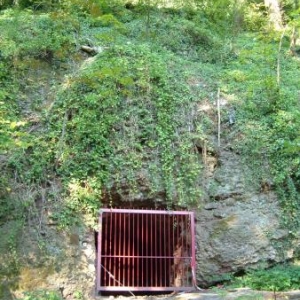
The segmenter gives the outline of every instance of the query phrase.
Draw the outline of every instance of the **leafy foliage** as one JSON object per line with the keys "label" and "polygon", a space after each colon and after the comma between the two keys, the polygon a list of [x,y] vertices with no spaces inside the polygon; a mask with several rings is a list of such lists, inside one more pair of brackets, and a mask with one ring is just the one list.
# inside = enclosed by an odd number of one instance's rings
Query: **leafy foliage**
{"label": "leafy foliage", "polygon": [[267,270],[261,270],[253,271],[249,273],[242,277],[237,278],[235,282],[237,286],[245,287],[249,287],[256,290],[284,291],[289,290],[295,290],[299,289],[300,285],[300,267],[295,265],[285,265],[281,266],[277,266]]}
{"label": "leafy foliage", "polygon": [[[246,43],[238,54],[238,59],[231,62],[226,72],[228,77],[224,89],[238,92],[240,96],[240,119],[244,121],[240,123],[240,129],[243,133],[243,139],[237,144],[237,148],[256,165],[254,176],[262,182],[271,179],[272,183],[277,189],[283,210],[284,220],[284,225],[294,229],[298,227],[299,211],[299,166],[298,153],[293,150],[293,145],[297,144],[297,140],[299,129],[299,106],[297,85],[294,77],[290,76],[291,72],[299,73],[299,65],[288,54],[288,44],[283,40],[284,49],[278,52],[279,35],[270,34],[267,38],[262,36],[258,38],[251,34],[252,42]],[[280,71],[280,78],[278,78],[278,71]]]}
{"label": "leafy foliage", "polygon": [[[3,145],[8,148],[18,141],[22,148],[9,158],[9,167],[17,171],[19,178],[26,183],[43,183],[59,175],[63,181],[65,192],[65,216],[72,215],[81,210],[95,215],[100,203],[98,199],[116,192],[130,199],[138,197],[138,189],[142,182],[151,187],[144,196],[151,198],[159,191],[163,189],[170,205],[173,200],[182,205],[196,202],[201,194],[199,182],[201,167],[199,156],[194,146],[194,139],[203,140],[210,127],[207,116],[198,123],[191,116],[197,105],[196,97],[211,97],[203,91],[196,91],[188,84],[189,76],[185,68],[186,61],[194,61],[193,69],[211,68],[219,75],[212,74],[223,84],[223,90],[238,94],[243,101],[238,103],[240,114],[248,121],[240,125],[244,138],[238,146],[246,156],[255,158],[260,166],[259,157],[266,158],[275,183],[282,187],[282,203],[290,212],[288,219],[297,217],[297,172],[299,164],[293,146],[297,144],[298,117],[295,113],[297,93],[295,78],[288,75],[297,71],[298,65],[289,59],[286,50],[289,44],[284,38],[283,51],[278,53],[278,34],[243,34],[237,41],[235,36],[241,25],[252,30],[264,29],[264,8],[257,3],[246,6],[236,5],[235,1],[215,1],[211,6],[205,1],[176,3],[180,8],[157,8],[158,2],[142,1],[127,8],[118,2],[76,0],[57,3],[53,0],[48,6],[42,1],[19,2],[19,7],[32,7],[50,11],[39,12],[7,10],[1,13],[0,26],[5,29],[0,42],[3,47],[2,56],[4,60],[2,75],[7,86],[3,93],[1,120]],[[109,48],[80,70],[77,74],[66,79],[44,121],[47,134],[34,133],[29,136],[26,132],[27,123],[13,113],[10,118],[8,112],[17,111],[18,105],[13,95],[27,84],[9,83],[8,78],[26,76],[29,65],[38,61],[59,65],[71,54],[78,40],[98,43]],[[281,86],[276,82],[276,66],[279,55],[281,59]],[[293,164],[288,166],[286,162],[292,157]],[[222,73],[214,63],[224,67]],[[257,13],[257,22],[251,15]],[[7,70],[8,60],[13,60]],[[198,59],[203,64],[196,67]],[[126,185],[130,186],[129,190],[123,191]],[[54,6],[60,9],[51,12]],[[260,178],[266,176],[263,170]]]}
{"label": "leafy foliage", "polygon": [[[0,16],[0,77],[1,81],[0,104],[0,226],[16,218],[22,225],[26,211],[35,206],[35,200],[30,198],[19,204],[16,184],[35,190],[42,186],[47,192],[56,181],[62,186],[57,195],[47,194],[47,203],[53,211],[51,218],[62,226],[70,225],[83,219],[89,225],[94,226],[98,209],[104,202],[109,205],[121,198],[138,202],[141,198],[158,203],[163,202],[168,206],[198,206],[201,202],[202,185],[201,180],[202,164],[198,146],[205,141],[209,143],[208,148],[215,148],[216,125],[215,111],[201,111],[199,107],[204,103],[213,108],[218,88],[225,94],[231,95],[237,114],[237,121],[233,128],[221,134],[233,144],[228,146],[239,153],[252,166],[254,175],[249,181],[270,181],[277,191],[282,209],[283,224],[294,236],[299,228],[299,190],[300,186],[299,151],[300,108],[299,103],[299,59],[296,47],[291,51],[292,34],[299,32],[299,8],[294,1],[283,0],[285,32],[269,32],[267,26],[266,9],[261,1],[206,0],[188,1],[174,0],[172,7],[164,7],[165,1],[153,0],[142,0],[134,2],[95,0],[65,0],[61,1],[29,0],[12,1],[2,0]],[[277,276],[282,281],[271,280],[266,273],[249,274],[252,284],[260,288],[254,277],[265,278],[269,288],[279,290],[297,285],[287,271],[280,270]],[[45,298],[56,299],[56,295],[42,291],[26,295],[27,299]],[[87,54],[79,52],[83,44],[93,47],[101,53],[87,59]],[[49,83],[40,74],[43,67],[51,71],[47,76]],[[16,235],[12,229],[11,241],[16,241]],[[17,267],[19,261],[14,258],[12,266]],[[55,77],[55,72],[60,74],[59,81]],[[79,68],[84,58],[85,63]]]}
{"label": "leafy foliage", "polygon": [[[197,199],[199,192],[196,185],[200,170],[196,152],[193,154],[193,143],[187,134],[186,119],[193,104],[193,99],[188,87],[181,78],[176,77],[177,74],[169,71],[164,61],[176,61],[176,58],[166,52],[159,55],[152,53],[150,48],[146,45],[129,45],[110,49],[101,55],[90,65],[86,67],[78,77],[69,78],[69,88],[61,92],[50,114],[50,134],[57,170],[63,177],[89,181],[96,177],[100,186],[114,186],[119,191],[126,181],[131,188],[130,194],[134,197],[137,188],[136,184],[140,179],[150,181],[151,193],[155,193],[157,182],[162,182],[168,199],[177,198],[180,204]],[[184,106],[187,115],[179,115]],[[186,190],[181,190],[184,183]]]}
{"label": "leafy foliage", "polygon": [[[7,28],[2,32],[1,45],[1,54],[3,58],[9,58],[13,57],[24,58],[29,56],[47,60],[58,59],[64,57],[70,49],[70,45],[74,42],[71,34],[74,29],[75,22],[65,14],[60,15],[59,13],[34,15],[34,14],[28,11],[23,11],[5,10],[0,16],[0,27]],[[63,16],[64,21],[61,20]]]}
{"label": "leafy foliage", "polygon": [[24,297],[18,299],[21,300],[59,300],[63,299],[58,294],[58,293],[52,291],[42,290],[36,290],[38,291],[30,292],[26,292],[24,293]]}

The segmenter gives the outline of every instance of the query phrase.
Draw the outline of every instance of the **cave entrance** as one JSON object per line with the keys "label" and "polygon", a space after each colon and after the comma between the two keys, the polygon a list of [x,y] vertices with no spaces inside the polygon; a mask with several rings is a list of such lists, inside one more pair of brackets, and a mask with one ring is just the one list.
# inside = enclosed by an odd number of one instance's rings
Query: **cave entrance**
{"label": "cave entrance", "polygon": [[98,293],[104,291],[139,291],[143,292],[170,291],[185,291],[194,289],[195,277],[195,247],[194,216],[194,212],[178,211],[144,210],[122,209],[101,209],[99,219],[99,227],[97,253],[97,289]]}

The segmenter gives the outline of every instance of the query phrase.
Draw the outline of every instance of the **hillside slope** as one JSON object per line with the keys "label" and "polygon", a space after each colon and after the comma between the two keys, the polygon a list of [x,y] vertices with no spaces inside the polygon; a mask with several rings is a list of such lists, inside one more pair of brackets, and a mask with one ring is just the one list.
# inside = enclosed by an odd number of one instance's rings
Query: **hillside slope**
{"label": "hillside slope", "polygon": [[[94,286],[94,231],[97,227],[97,215],[100,207],[187,209],[196,210],[198,220],[198,246],[206,253],[197,255],[200,269],[197,278],[203,286],[209,286],[237,272],[271,265],[299,257],[299,131],[300,125],[299,76],[300,62],[297,52],[297,39],[293,41],[298,19],[286,10],[286,27],[279,32],[269,29],[264,9],[251,3],[239,8],[230,1],[218,1],[212,6],[167,7],[100,1],[79,1],[39,6],[34,5],[26,9],[14,8],[1,9],[0,20],[1,37],[0,68],[1,86],[0,95],[0,232],[3,237],[0,243],[0,277],[1,281],[0,298],[9,299],[36,288],[53,289],[72,299],[81,293],[87,296]],[[247,243],[247,252],[237,253],[244,240],[257,239],[257,244]],[[249,226],[250,230],[237,229],[234,225]],[[73,271],[80,280],[69,278]],[[223,5],[227,5],[228,13],[224,14]]]}

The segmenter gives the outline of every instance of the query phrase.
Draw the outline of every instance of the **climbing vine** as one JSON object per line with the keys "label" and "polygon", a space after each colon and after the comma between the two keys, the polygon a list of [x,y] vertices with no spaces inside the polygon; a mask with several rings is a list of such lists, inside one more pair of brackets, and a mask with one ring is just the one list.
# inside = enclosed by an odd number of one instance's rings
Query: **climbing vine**
{"label": "climbing vine", "polygon": [[[48,125],[48,133],[46,139],[48,158],[36,159],[32,169],[43,160],[45,166],[54,165],[53,171],[61,176],[68,195],[68,207],[73,211],[84,210],[95,215],[101,203],[102,195],[101,190],[109,194],[111,190],[117,191],[120,196],[130,200],[139,200],[140,186],[147,188],[144,197],[155,201],[158,192],[163,192],[169,205],[195,205],[199,200],[201,193],[198,182],[201,170],[199,155],[194,149],[191,132],[195,133],[193,122],[189,115],[196,100],[187,83],[184,73],[172,69],[173,64],[180,65],[180,61],[176,62],[176,57],[167,52],[158,54],[152,52],[151,47],[145,45],[116,46],[97,56],[94,61],[84,66],[78,75],[67,78],[52,108],[47,114],[45,121]],[[43,142],[36,145],[41,153],[46,153],[41,148]]]}

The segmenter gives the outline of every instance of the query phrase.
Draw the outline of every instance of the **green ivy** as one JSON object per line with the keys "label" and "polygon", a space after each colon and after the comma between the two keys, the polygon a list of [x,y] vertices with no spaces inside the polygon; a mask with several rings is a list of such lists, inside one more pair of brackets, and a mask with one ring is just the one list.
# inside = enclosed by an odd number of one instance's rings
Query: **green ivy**
{"label": "green ivy", "polygon": [[[41,141],[34,148],[39,152],[44,154],[41,159],[35,158],[30,170],[32,179],[41,177],[40,173],[34,174],[33,170],[44,164],[43,168],[49,169],[50,165],[55,166],[55,172],[62,176],[67,194],[67,207],[74,211],[87,211],[95,215],[100,205],[102,189],[108,190],[112,187],[122,193],[124,185],[129,186],[127,191],[133,200],[138,190],[138,182],[145,180],[149,186],[148,196],[153,195],[159,190],[164,190],[168,202],[172,205],[176,203],[184,206],[198,202],[201,194],[198,184],[201,168],[201,163],[193,145],[192,137],[186,124],[189,112],[195,101],[183,75],[177,77],[177,73],[171,69],[177,58],[167,52],[158,54],[152,52],[150,47],[146,45],[115,46],[97,56],[93,63],[84,67],[78,76],[68,78],[48,116],[49,131],[45,142]],[[44,142],[48,150],[40,151]],[[182,116],[182,109],[187,112]],[[47,153],[50,160],[46,161]],[[76,191],[71,189],[76,185]],[[165,62],[170,61],[169,67]]]}
{"label": "green ivy", "polygon": [[[225,88],[240,94],[240,100],[236,102],[239,106],[240,120],[239,129],[242,133],[243,138],[237,141],[237,147],[244,155],[246,161],[252,161],[254,175],[251,182],[258,181],[258,186],[266,180],[271,182],[277,192],[282,209],[282,225],[289,228],[293,232],[299,228],[299,188],[300,184],[299,177],[299,163],[297,147],[293,148],[297,143],[300,123],[299,112],[300,108],[298,99],[295,78],[290,76],[291,72],[299,72],[299,65],[287,53],[289,46],[283,36],[282,48],[279,54],[279,35],[272,33],[266,36],[246,35],[247,39],[252,37],[252,43],[245,43],[238,54],[238,59],[230,62],[230,66],[225,69],[229,83]],[[231,80],[233,74],[235,81]]]}
{"label": "green ivy", "polygon": [[300,287],[300,267],[295,265],[283,265],[281,266],[277,266],[270,269],[264,270],[258,270],[250,272],[243,276],[236,278],[236,280],[232,283],[236,286],[247,287],[251,288],[255,290],[267,290],[276,292],[281,291],[294,290],[298,290]]}
{"label": "green ivy", "polygon": [[24,292],[24,296],[21,298],[17,298],[20,300],[62,300],[62,298],[57,292],[45,290],[35,290],[37,291],[29,292]]}

